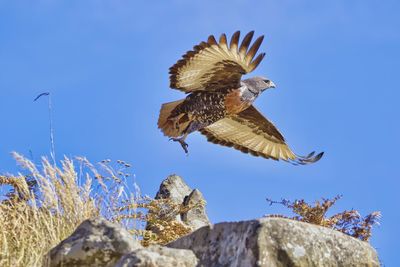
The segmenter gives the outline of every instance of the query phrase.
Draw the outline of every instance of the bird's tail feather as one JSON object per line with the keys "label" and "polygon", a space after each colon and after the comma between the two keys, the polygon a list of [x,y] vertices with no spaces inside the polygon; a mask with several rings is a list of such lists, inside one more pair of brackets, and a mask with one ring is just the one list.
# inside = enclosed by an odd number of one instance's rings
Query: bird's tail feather
{"label": "bird's tail feather", "polygon": [[161,107],[160,113],[158,121],[158,126],[165,135],[171,137],[176,137],[181,136],[186,128],[190,122],[185,114],[181,114],[171,118],[171,114],[174,109],[184,101],[183,99],[174,102],[164,103]]}
{"label": "bird's tail feather", "polygon": [[324,152],[320,152],[319,154],[315,155],[315,151],[312,152],[306,156],[302,156],[296,155],[296,158],[293,160],[288,161],[295,165],[305,165],[309,164],[314,163],[320,160],[324,154]]}

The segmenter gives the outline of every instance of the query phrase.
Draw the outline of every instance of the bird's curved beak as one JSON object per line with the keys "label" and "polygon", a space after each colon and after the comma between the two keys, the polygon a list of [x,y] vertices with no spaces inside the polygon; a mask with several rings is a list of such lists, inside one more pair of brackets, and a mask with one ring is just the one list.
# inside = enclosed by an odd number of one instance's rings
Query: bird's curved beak
{"label": "bird's curved beak", "polygon": [[270,88],[276,88],[276,85],[271,81],[270,80],[269,87]]}

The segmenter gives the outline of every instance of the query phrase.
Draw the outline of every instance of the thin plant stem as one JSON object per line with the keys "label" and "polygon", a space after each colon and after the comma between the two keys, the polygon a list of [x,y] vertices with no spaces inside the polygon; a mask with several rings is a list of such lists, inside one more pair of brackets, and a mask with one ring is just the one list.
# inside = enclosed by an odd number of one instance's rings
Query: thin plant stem
{"label": "thin plant stem", "polygon": [[55,150],[54,133],[53,123],[52,114],[52,105],[51,96],[49,93],[48,98],[48,102],[49,120],[50,134],[51,152],[51,157],[53,161],[53,165],[56,166],[56,155]]}
{"label": "thin plant stem", "polygon": [[50,141],[51,149],[50,153],[53,163],[54,167],[56,167],[56,155],[55,151],[54,132],[52,114],[52,104],[50,92],[45,92],[40,94],[34,99],[34,103],[35,102],[40,98],[43,96],[48,96],[48,105],[49,121]]}

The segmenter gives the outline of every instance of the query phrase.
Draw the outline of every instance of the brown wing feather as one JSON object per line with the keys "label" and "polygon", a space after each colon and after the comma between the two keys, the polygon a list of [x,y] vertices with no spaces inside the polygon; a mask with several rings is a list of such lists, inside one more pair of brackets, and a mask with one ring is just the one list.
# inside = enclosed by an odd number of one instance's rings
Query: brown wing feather
{"label": "brown wing feather", "polygon": [[223,119],[207,127],[200,130],[201,133],[207,136],[208,141],[213,143],[235,148],[245,153],[249,153],[255,156],[261,156],[265,158],[270,158],[276,160],[283,160],[291,162],[295,164],[306,164],[316,162],[322,157],[323,153],[314,156],[314,152],[305,157],[297,156],[287,145],[284,138],[277,128],[260,113],[253,105],[240,113]]}
{"label": "brown wing feather", "polygon": [[170,87],[188,93],[196,91],[210,91],[227,88],[239,88],[241,76],[254,70],[262,60],[265,54],[260,54],[254,61],[253,59],[259,48],[264,36],[258,38],[249,50],[249,46],[254,33],[253,31],[249,32],[244,38],[239,48],[239,40],[240,32],[238,31],[233,34],[228,48],[226,35],[222,34],[218,42],[212,34],[206,42],[202,42],[198,45],[194,46],[193,51],[189,51],[174,65],[170,69]]}

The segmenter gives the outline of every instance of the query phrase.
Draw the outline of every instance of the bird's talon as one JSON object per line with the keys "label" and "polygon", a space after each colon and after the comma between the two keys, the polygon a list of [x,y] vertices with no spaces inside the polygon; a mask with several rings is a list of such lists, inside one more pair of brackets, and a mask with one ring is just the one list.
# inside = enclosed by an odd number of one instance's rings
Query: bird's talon
{"label": "bird's talon", "polygon": [[168,140],[171,140],[175,142],[179,142],[181,145],[186,154],[188,154],[188,147],[189,145],[185,142],[183,138],[171,138]]}

